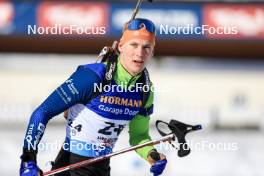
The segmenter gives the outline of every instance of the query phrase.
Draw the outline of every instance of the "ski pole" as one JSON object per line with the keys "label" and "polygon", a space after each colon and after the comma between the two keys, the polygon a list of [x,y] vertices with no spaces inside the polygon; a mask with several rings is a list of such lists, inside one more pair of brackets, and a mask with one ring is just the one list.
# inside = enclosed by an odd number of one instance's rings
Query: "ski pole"
{"label": "ski pole", "polygon": [[131,147],[120,150],[106,155],[90,159],[86,160],[73,164],[49,171],[44,173],[43,176],[49,176],[60,173],[70,170],[78,168],[83,166],[92,164],[112,157],[115,156],[132,151],[136,150],[137,149],[142,148],[146,146],[150,146],[158,144],[161,142],[171,141],[175,139],[175,135],[173,134],[169,134],[167,135],[160,138],[161,139],[154,140],[144,143]]}

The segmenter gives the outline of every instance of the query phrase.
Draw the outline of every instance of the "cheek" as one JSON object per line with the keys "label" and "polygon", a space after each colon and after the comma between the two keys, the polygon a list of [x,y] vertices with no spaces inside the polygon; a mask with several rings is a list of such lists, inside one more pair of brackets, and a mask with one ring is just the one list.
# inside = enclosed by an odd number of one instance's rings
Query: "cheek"
{"label": "cheek", "polygon": [[147,61],[151,59],[152,55],[152,53],[150,52],[146,52],[145,55],[145,60]]}
{"label": "cheek", "polygon": [[127,60],[132,60],[133,56],[134,56],[134,52],[130,49],[127,49],[124,53],[125,56]]}
{"label": "cheek", "polygon": [[132,64],[133,56],[133,52],[132,54],[131,50],[123,48],[121,55],[121,57],[123,64],[127,67],[131,66]]}
{"label": "cheek", "polygon": [[148,50],[147,56],[147,60],[149,60],[153,57],[154,53],[153,49],[152,51],[151,49],[149,52]]}

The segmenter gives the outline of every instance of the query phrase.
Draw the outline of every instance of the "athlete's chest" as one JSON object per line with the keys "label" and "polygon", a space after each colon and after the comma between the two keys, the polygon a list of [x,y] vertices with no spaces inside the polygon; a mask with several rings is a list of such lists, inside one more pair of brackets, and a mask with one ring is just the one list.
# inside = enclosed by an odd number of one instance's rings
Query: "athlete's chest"
{"label": "athlete's chest", "polygon": [[111,88],[105,89],[104,88],[103,92],[86,104],[86,107],[91,110],[100,115],[106,118],[120,120],[131,120],[139,111],[142,105],[141,91],[132,86],[131,88],[118,87],[118,85],[114,84]]}

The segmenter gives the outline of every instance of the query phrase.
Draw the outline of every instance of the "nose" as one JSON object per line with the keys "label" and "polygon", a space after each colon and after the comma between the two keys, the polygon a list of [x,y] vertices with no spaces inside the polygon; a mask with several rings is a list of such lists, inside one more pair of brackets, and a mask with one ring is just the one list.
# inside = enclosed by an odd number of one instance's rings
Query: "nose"
{"label": "nose", "polygon": [[136,49],[136,54],[138,57],[142,57],[144,54],[144,48],[142,46],[138,46]]}

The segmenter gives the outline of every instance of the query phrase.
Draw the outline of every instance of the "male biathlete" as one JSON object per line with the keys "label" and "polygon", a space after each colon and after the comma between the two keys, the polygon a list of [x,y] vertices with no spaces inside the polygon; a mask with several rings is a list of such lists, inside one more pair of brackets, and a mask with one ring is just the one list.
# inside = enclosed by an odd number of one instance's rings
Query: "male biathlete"
{"label": "male biathlete", "polygon": [[[114,73],[110,86],[110,91],[95,91],[95,87],[98,89],[102,83],[105,87],[105,78],[109,70],[108,63],[99,63],[83,65],[79,66],[75,72],[42,103],[32,114],[28,126],[24,140],[23,152],[21,159],[20,176],[34,176],[41,175],[42,171],[37,165],[37,146],[45,130],[46,125],[51,118],[67,110],[67,117],[66,138],[62,148],[57,157],[53,165],[54,169],[85,160],[111,153],[120,133],[126,125],[129,127],[129,141],[132,146],[140,144],[151,140],[149,133],[149,126],[150,116],[153,111],[153,91],[143,91],[142,87],[138,89],[137,85],[141,85],[145,86],[149,78],[146,71],[145,64],[152,58],[155,44],[155,28],[154,23],[147,19],[137,18],[128,22],[118,45],[119,54],[117,58],[111,58],[116,60],[116,69],[109,71]],[[97,163],[85,166],[55,175],[58,176],[110,176],[110,158]],[[150,171],[156,176],[162,174],[167,162],[166,157],[160,153],[152,146],[147,146],[135,151],[151,165]],[[125,89],[120,90],[120,86]]]}

